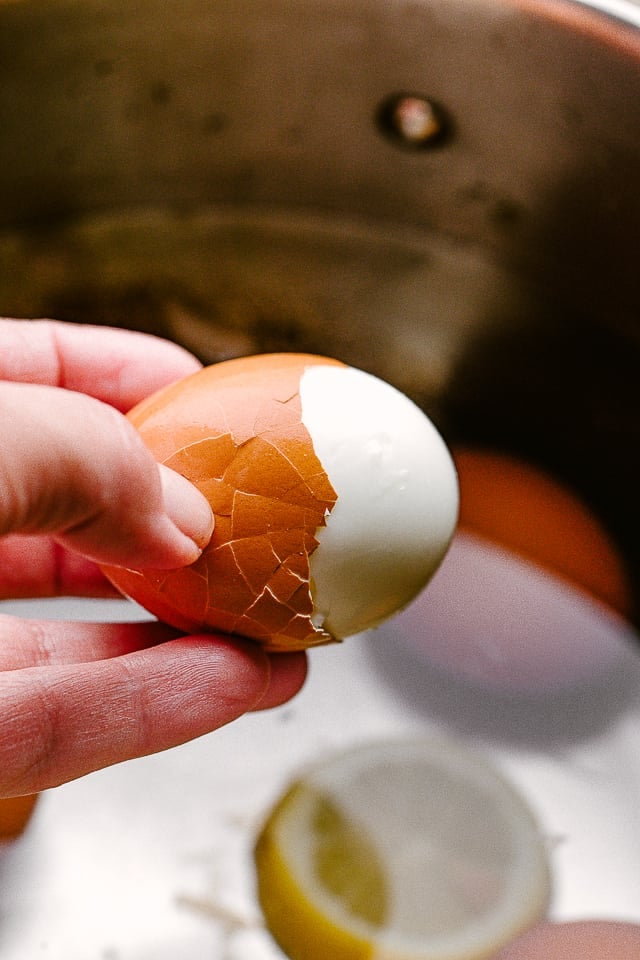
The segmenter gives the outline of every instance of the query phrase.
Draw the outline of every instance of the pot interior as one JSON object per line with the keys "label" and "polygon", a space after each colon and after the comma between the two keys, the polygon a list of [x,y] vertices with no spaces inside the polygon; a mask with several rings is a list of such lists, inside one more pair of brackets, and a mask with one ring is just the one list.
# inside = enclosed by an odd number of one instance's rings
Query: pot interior
{"label": "pot interior", "polygon": [[44,316],[133,327],[175,338],[208,362],[257,351],[302,350],[332,354],[391,380],[424,406],[451,444],[477,445],[522,456],[572,486],[602,519],[622,551],[638,597],[640,578],[637,481],[640,337],[637,252],[640,247],[640,33],[630,4],[627,21],[572,3],[489,0],[305,0],[226,0],[168,0],[157,2],[18,0],[0,5],[0,310],[8,316]]}

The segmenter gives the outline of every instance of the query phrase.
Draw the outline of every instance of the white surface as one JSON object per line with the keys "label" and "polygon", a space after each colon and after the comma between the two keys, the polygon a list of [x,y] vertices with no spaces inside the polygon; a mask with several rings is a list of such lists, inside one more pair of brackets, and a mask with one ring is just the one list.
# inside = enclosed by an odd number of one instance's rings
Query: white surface
{"label": "white surface", "polygon": [[387,632],[439,667],[489,689],[521,694],[558,691],[601,677],[608,671],[617,669],[627,658],[628,646],[637,644],[640,652],[640,637],[619,615],[584,591],[539,566],[473,533],[459,531],[444,561],[428,588],[387,627]]}
{"label": "white surface", "polygon": [[[105,770],[44,794],[26,836],[0,851],[0,957],[5,960],[271,960],[282,957],[262,930],[253,897],[251,849],[257,827],[274,797],[305,762],[336,747],[401,733],[436,730],[483,748],[529,801],[548,839],[554,877],[553,915],[563,918],[591,916],[640,920],[640,657],[621,642],[619,663],[592,686],[541,700],[503,697],[460,685],[433,670],[384,626],[376,632],[311,652],[311,671],[305,689],[293,702],[269,713],[252,715],[184,747]],[[54,609],[85,617],[87,605],[65,603]],[[91,607],[91,616],[111,615],[113,606],[98,602]],[[24,610],[24,603],[4,605],[5,612]],[[117,603],[120,619],[132,609]]]}
{"label": "white surface", "polygon": [[425,585],[443,557],[455,529],[458,510],[458,483],[450,453],[434,425],[408,397],[387,383],[363,371],[346,366],[308,366],[300,379],[301,418],[311,437],[315,451],[337,495],[337,502],[317,535],[319,545],[309,559],[315,622],[337,637],[351,636],[380,623],[391,614],[406,605]]}

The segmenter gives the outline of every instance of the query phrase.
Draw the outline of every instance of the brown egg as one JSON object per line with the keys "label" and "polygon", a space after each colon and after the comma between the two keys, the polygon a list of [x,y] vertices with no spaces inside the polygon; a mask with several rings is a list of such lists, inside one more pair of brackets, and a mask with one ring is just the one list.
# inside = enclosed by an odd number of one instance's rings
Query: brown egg
{"label": "brown egg", "polygon": [[0,842],[18,837],[25,829],[32,815],[39,795],[35,794],[26,796],[0,799]]}
{"label": "brown egg", "polygon": [[535,467],[506,455],[480,449],[452,449],[460,490],[460,514],[457,534],[440,570],[418,599],[384,628],[434,666],[456,677],[493,691],[530,696],[554,695],[570,688],[602,681],[621,667],[638,636],[628,619],[632,611],[632,593],[621,556],[600,521],[575,494]]}
{"label": "brown egg", "polygon": [[130,412],[130,419],[157,460],[188,478],[209,500],[216,520],[212,540],[197,563],[174,571],[130,570],[108,567],[103,571],[116,586],[162,620],[184,631],[220,631],[254,638],[271,650],[302,649],[345,637],[378,624],[413,599],[435,570],[449,545],[457,516],[457,483],[451,457],[433,425],[411,400],[378,378],[325,357],[293,354],[275,354],[238,359],[208,367],[154,395]]}
{"label": "brown egg", "polygon": [[545,924],[531,931],[500,952],[494,960],[640,960],[640,925],[608,921],[593,920],[559,924]]}
{"label": "brown egg", "polygon": [[620,554],[599,519],[574,493],[537,468],[507,455],[472,449],[454,450],[454,460],[458,471],[461,499],[459,525],[461,530],[469,530],[526,558],[586,591],[627,618],[632,608],[631,591]]}

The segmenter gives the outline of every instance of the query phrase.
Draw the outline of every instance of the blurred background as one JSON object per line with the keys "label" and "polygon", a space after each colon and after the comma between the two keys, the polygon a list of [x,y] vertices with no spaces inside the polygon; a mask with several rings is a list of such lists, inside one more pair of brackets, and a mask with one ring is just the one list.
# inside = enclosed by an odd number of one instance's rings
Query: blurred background
{"label": "blurred background", "polygon": [[[463,497],[460,532],[438,576],[411,608],[379,631],[313,653],[307,686],[293,703],[159,756],[109,769],[42,795],[23,837],[0,848],[0,953],[4,960],[148,960],[279,956],[262,930],[253,895],[250,853],[256,828],[278,792],[304,761],[342,744],[401,732],[446,731],[486,751],[529,799],[547,837],[554,874],[552,916],[563,919],[593,916],[640,921],[640,738],[638,424],[640,190],[640,13],[624,0],[601,7],[553,0],[241,0],[139,0],[13,0],[0,7],[0,313],[119,325],[175,339],[208,363],[255,352],[299,350],[331,354],[394,382],[425,409],[450,444],[459,467]],[[4,603],[2,611],[102,619],[145,616],[130,604],[65,600],[44,604]]]}

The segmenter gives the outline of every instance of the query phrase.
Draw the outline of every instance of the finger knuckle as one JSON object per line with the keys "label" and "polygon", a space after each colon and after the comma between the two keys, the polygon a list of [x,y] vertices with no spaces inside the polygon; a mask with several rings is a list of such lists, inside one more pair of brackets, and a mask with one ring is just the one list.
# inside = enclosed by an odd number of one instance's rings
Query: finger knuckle
{"label": "finger knuckle", "polygon": [[0,766],[3,792],[16,795],[34,792],[47,783],[48,772],[58,752],[57,743],[58,724],[56,715],[55,698],[51,697],[51,690],[29,671],[16,671],[3,676],[3,720],[0,738]]}

